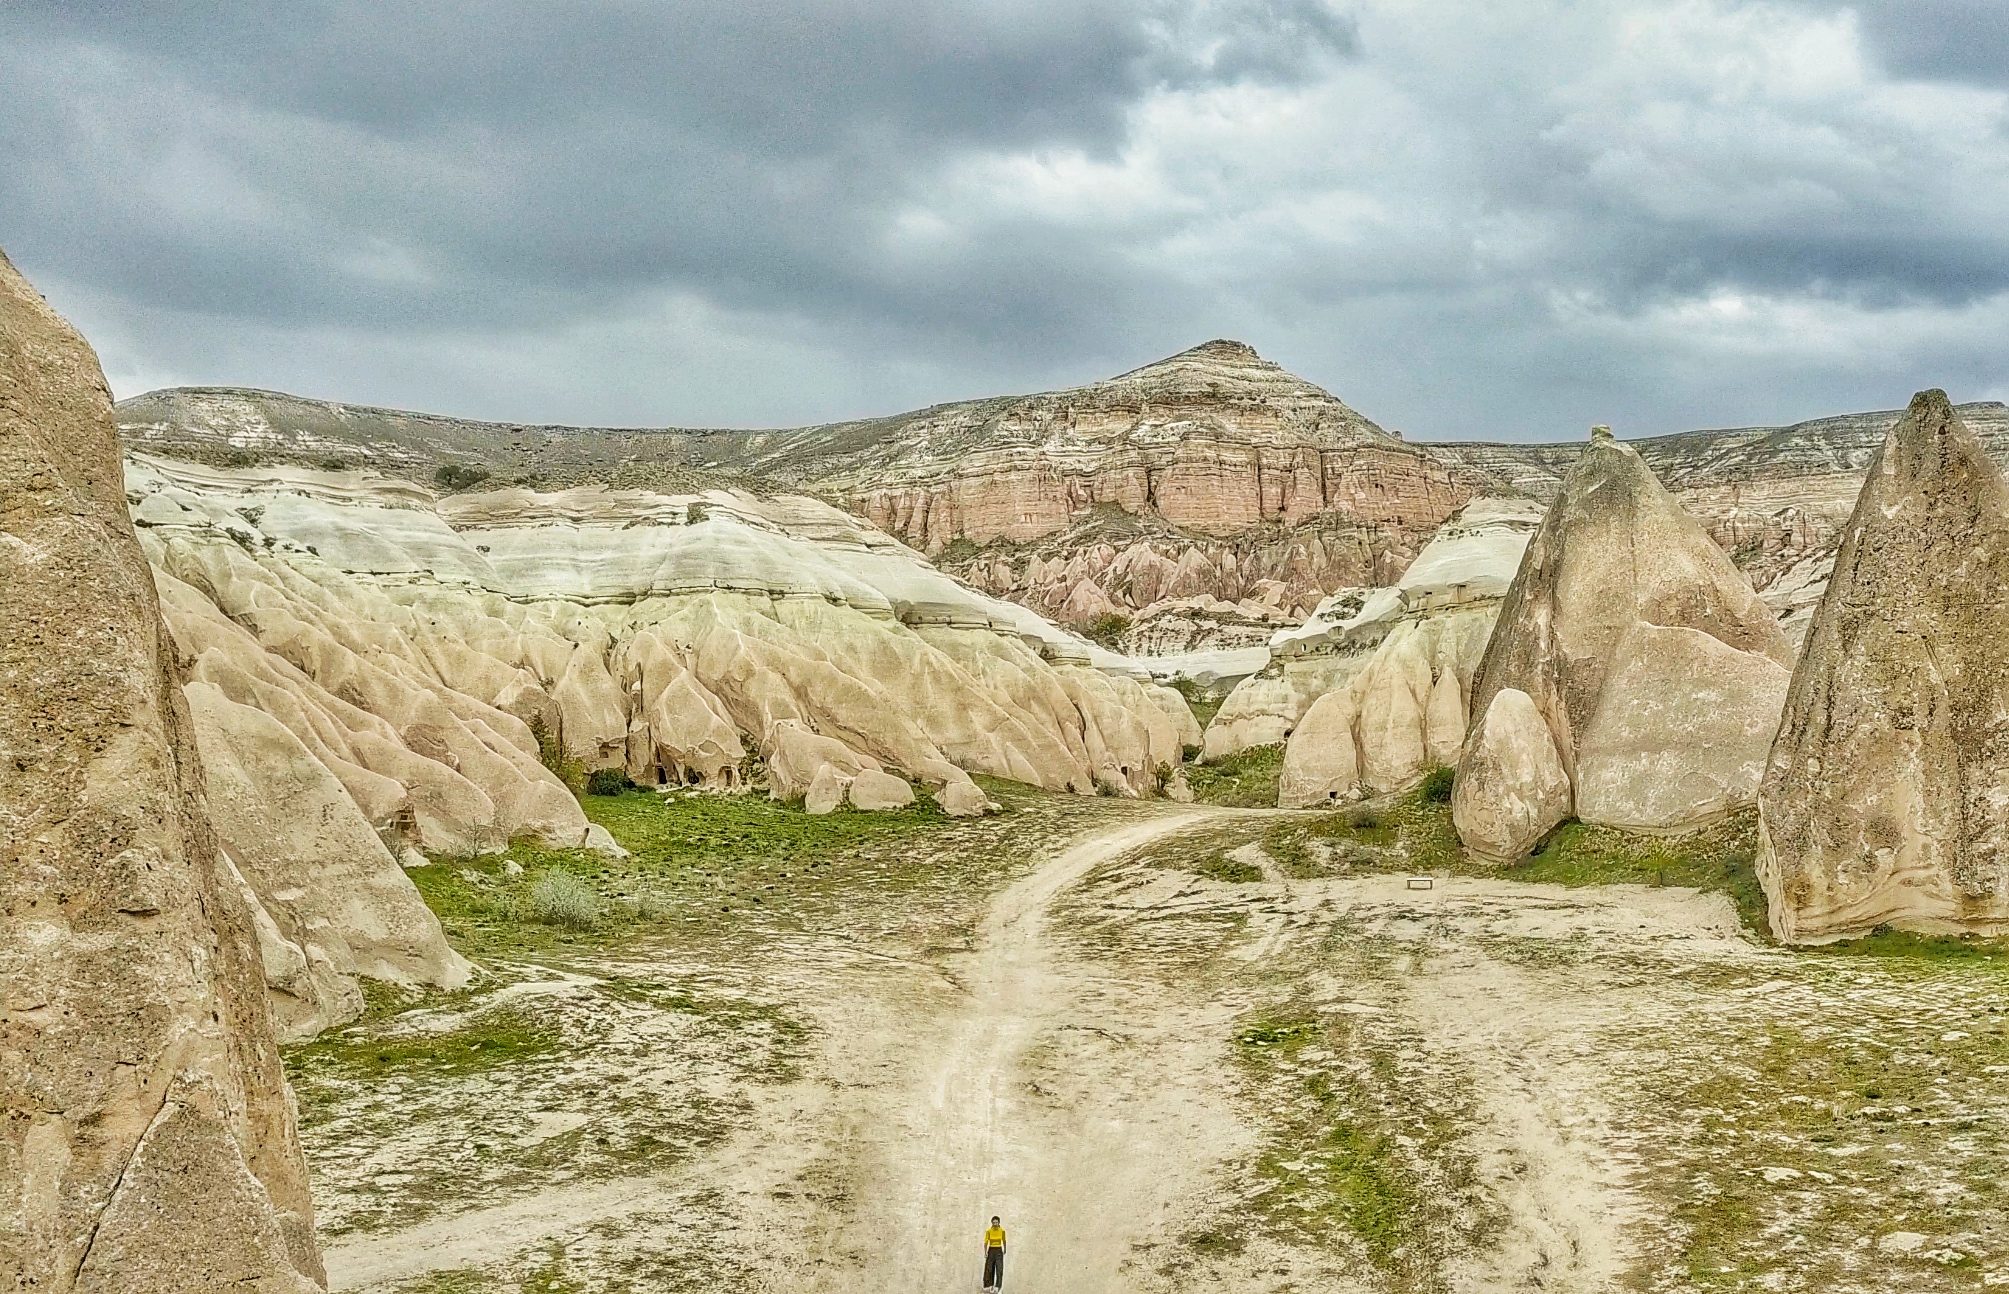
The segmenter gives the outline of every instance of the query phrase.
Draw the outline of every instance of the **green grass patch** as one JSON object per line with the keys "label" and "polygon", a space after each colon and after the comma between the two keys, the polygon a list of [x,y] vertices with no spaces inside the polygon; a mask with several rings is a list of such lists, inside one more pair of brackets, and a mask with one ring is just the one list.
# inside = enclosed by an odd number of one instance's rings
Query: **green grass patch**
{"label": "green grass patch", "polygon": [[1679,837],[1644,836],[1573,822],[1564,825],[1536,856],[1501,873],[1514,879],[1572,886],[1629,884],[1685,886],[1729,895],[1750,931],[1768,938],[1767,904],[1755,872],[1756,813],[1748,810],[1702,831]]}
{"label": "green grass patch", "polygon": [[1181,694],[1202,730],[1207,727],[1225,702],[1227,691],[1212,694],[1193,679],[1178,676],[1171,681],[1170,686]]}
{"label": "green grass patch", "polygon": [[1198,803],[1227,807],[1275,807],[1285,747],[1281,744],[1245,749],[1216,761],[1188,766],[1186,771],[1188,784]]}
{"label": "green grass patch", "polygon": [[288,1050],[287,1061],[301,1074],[315,1080],[339,1077],[373,1078],[392,1073],[420,1073],[430,1076],[449,1076],[502,1067],[558,1054],[564,1045],[559,1031],[505,1008],[479,1013],[459,1027],[439,1034],[400,1037],[354,1038],[339,1032]]}
{"label": "green grass patch", "polygon": [[1224,853],[1216,853],[1210,858],[1203,860],[1196,869],[1200,874],[1212,880],[1237,884],[1263,881],[1265,875],[1260,867],[1251,863],[1235,859]]}
{"label": "green grass patch", "polygon": [[1253,1193],[1253,1220],[1288,1242],[1328,1245],[1343,1234],[1392,1290],[1442,1290],[1448,1253],[1461,1245],[1480,1242],[1493,1224],[1489,1214],[1470,1212],[1476,1167],[1460,1144],[1460,1109],[1441,1092],[1424,1091],[1404,1069],[1387,1040],[1360,1036],[1347,1016],[1322,1014],[1304,1005],[1284,1005],[1261,1012],[1235,1034],[1234,1053],[1250,1085],[1249,1094],[1267,1109],[1268,1135],[1254,1166],[1262,1185]]}

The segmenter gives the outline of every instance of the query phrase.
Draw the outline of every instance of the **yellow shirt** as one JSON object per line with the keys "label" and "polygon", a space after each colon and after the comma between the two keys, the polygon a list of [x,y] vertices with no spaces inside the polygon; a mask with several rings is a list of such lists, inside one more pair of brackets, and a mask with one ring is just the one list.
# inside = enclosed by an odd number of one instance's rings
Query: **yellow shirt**
{"label": "yellow shirt", "polygon": [[991,1227],[986,1230],[985,1237],[986,1248],[1004,1248],[1006,1241],[1005,1230],[1001,1227]]}

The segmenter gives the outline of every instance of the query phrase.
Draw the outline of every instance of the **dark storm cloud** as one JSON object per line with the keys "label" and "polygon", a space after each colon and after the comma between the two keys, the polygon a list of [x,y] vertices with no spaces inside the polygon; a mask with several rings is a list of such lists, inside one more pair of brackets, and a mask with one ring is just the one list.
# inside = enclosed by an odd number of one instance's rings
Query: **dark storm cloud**
{"label": "dark storm cloud", "polygon": [[1314,0],[1248,0],[1230,5],[947,3],[936,0],[715,4],[491,3],[463,4],[28,5],[0,15],[0,139],[13,162],[0,185],[0,216],[36,259],[156,305],[295,321],[447,323],[509,311],[594,308],[610,294],[666,283],[695,283],[747,305],[875,313],[893,306],[873,264],[875,232],[909,180],[955,148],[1076,147],[1104,155],[1120,142],[1125,108],[1149,88],[1294,77],[1351,42],[1349,26]]}
{"label": "dark storm cloud", "polygon": [[1807,0],[1529,0],[1511,7],[1475,0],[756,0],[727,4],[603,0],[126,4],[14,2],[0,7],[0,242],[95,334],[121,390],[160,380],[238,381],[509,418],[798,422],[1091,377],[1218,335],[1241,335],[1386,420],[1431,434],[1549,434],[1616,409],[1660,427],[1892,403],[1914,379],[1953,372],[2002,390],[2009,251],[2000,4],[1945,0],[1843,6]]}
{"label": "dark storm cloud", "polygon": [[1958,79],[2009,85],[2009,5],[2000,0],[1871,0],[1858,10],[1870,43],[1897,74],[1932,79]]}

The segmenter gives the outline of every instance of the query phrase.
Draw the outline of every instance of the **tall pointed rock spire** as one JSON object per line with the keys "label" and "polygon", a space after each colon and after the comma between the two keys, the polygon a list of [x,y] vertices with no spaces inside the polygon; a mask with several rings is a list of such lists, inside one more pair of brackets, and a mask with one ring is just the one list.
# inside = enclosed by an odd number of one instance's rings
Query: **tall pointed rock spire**
{"label": "tall pointed rock spire", "polygon": [[1760,795],[1761,844],[1758,864],[1776,934],[1788,941],[1813,942],[1862,933],[1883,922],[1918,930],[2009,931],[2009,599],[2009,484],[1939,389],[1919,393],[1888,433],[1858,499],[1796,671]]}

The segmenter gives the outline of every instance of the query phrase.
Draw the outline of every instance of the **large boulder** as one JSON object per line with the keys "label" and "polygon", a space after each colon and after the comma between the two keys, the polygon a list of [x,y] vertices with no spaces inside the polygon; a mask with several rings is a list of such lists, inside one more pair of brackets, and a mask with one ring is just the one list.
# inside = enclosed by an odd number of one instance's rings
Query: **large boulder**
{"label": "large boulder", "polygon": [[1526,857],[1536,844],[1570,815],[1570,783],[1548,725],[1527,693],[1508,687],[1495,693],[1472,736],[1454,785],[1452,808],[1454,825],[1467,848],[1483,859],[1505,863]]}
{"label": "large boulder", "polygon": [[[1489,857],[1518,857],[1524,832],[1492,830],[1479,824],[1521,820],[1521,805],[1544,805],[1536,821],[1549,817],[1554,807],[1547,761],[1501,761],[1491,742],[1493,700],[1507,689],[1523,693],[1542,722],[1569,785],[1562,816],[1650,833],[1689,831],[1753,802],[1794,656],[1773,615],[1719,547],[1670,497],[1634,451],[1597,427],[1523,555],[1474,681],[1470,713],[1487,718],[1466,735],[1459,762],[1461,833],[1471,849]],[[1521,727],[1525,714],[1517,701],[1502,732]],[[1541,743],[1525,732],[1516,741],[1539,754]],[[1481,802],[1486,795],[1505,797],[1497,806]]]}
{"label": "large boulder", "polygon": [[1918,394],[1883,442],[1843,536],[1834,571],[1810,628],[1761,788],[1759,869],[1776,935],[1789,942],[1817,942],[1862,933],[1883,922],[1908,929],[1998,934],[2009,930],[2009,601],[2009,484],[1939,390]]}
{"label": "large boulder", "polygon": [[877,770],[865,769],[853,776],[848,791],[848,798],[853,807],[867,811],[895,809],[912,805],[916,801],[912,787],[904,778]]}
{"label": "large boulder", "polygon": [[241,1289],[311,1294],[322,1279],[303,1159],[276,1046],[253,918],[221,853],[206,807],[196,739],[148,568],[127,513],[109,393],[93,352],[0,255],[0,634],[0,954],[1,1039],[0,1288],[160,1293]]}

